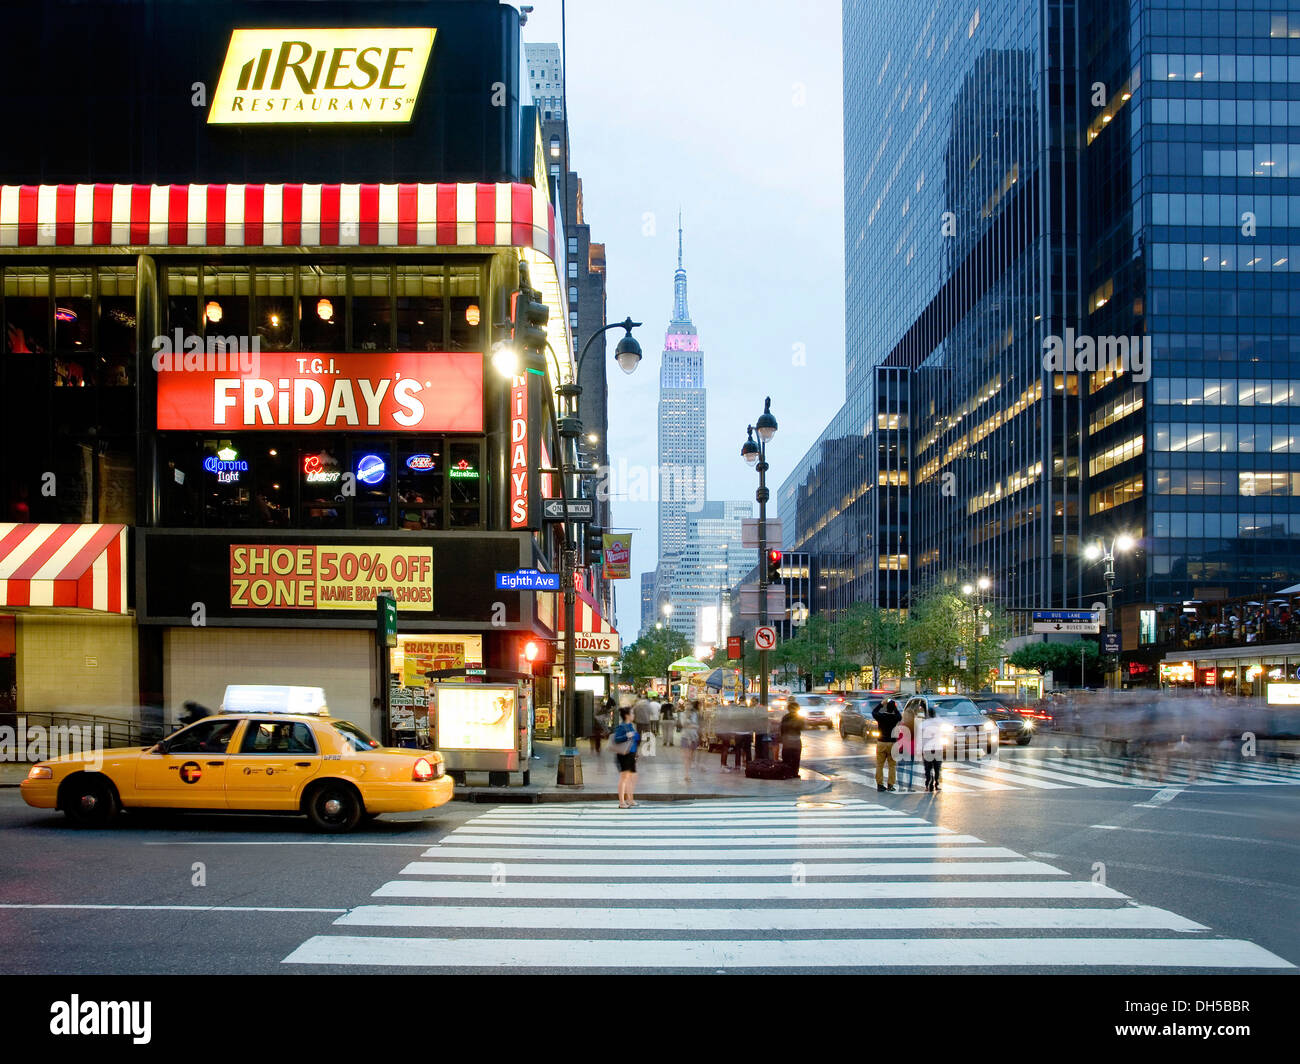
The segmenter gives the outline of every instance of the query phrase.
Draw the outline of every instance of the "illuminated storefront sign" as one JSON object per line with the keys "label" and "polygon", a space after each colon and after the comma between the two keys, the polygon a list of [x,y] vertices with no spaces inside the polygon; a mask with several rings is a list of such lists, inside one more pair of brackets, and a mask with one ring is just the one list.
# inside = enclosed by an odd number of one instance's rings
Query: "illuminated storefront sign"
{"label": "illuminated storefront sign", "polygon": [[202,366],[161,371],[157,375],[158,430],[318,430],[326,428],[400,432],[480,432],[483,428],[482,354],[471,352],[417,352],[314,355],[264,351],[257,356],[255,374]]}
{"label": "illuminated storefront sign", "polygon": [[357,478],[361,483],[369,485],[377,485],[385,479],[387,473],[385,461],[379,456],[374,454],[365,454],[358,459],[356,472]]}
{"label": "illuminated storefront sign", "polygon": [[466,460],[462,459],[448,471],[451,479],[475,480],[479,479],[479,471],[472,468]]}
{"label": "illuminated storefront sign", "polygon": [[1160,671],[1160,682],[1165,683],[1175,683],[1190,684],[1194,682],[1195,674],[1194,666],[1189,662],[1181,663],[1161,663],[1159,667]]}
{"label": "illuminated storefront sign", "polygon": [[[336,483],[340,481],[342,474],[339,470],[325,468],[327,460],[323,455],[309,455],[304,458],[303,469],[306,481],[310,483]],[[338,464],[330,459],[329,464]]]}
{"label": "illuminated storefront sign", "polygon": [[411,118],[434,42],[435,28],[237,29],[233,30],[207,120],[208,124],[262,124],[407,123]]}
{"label": "illuminated storefront sign", "polygon": [[374,610],[378,591],[391,588],[400,609],[432,612],[432,552],[430,548],[362,546],[231,544],[230,549],[230,606],[237,609]]}
{"label": "illuminated storefront sign", "polygon": [[239,481],[241,473],[249,471],[249,465],[247,461],[238,459],[238,452],[232,448],[226,447],[218,451],[216,456],[209,456],[205,458],[203,465],[205,471],[216,474],[219,483],[235,483]]}
{"label": "illuminated storefront sign", "polygon": [[406,464],[407,468],[415,472],[428,472],[434,470],[435,464],[433,457],[428,454],[418,454],[407,457]]}
{"label": "illuminated storefront sign", "polygon": [[530,484],[528,428],[528,389],[526,376],[518,375],[512,378],[510,398],[511,428],[510,462],[510,516],[512,529],[526,528],[531,526],[530,501]]}
{"label": "illuminated storefront sign", "polygon": [[1268,683],[1266,690],[1266,702],[1271,705],[1300,706],[1300,683],[1288,682],[1281,683]]}

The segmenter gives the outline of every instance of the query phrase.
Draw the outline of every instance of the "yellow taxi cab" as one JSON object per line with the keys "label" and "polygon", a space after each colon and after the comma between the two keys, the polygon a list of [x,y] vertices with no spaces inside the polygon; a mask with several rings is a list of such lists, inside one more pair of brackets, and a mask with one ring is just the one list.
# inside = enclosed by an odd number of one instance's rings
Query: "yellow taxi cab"
{"label": "yellow taxi cab", "polygon": [[441,806],[452,798],[454,783],[446,774],[441,753],[383,747],[352,722],[331,717],[321,688],[228,685],[220,713],[199,720],[152,747],[112,749],[58,757],[35,764],[19,787],[26,804],[41,809],[61,809],[75,824],[104,827],[122,810],[157,808],[181,810],[265,812],[306,815],[321,832],[345,832],[383,813],[421,811]]}

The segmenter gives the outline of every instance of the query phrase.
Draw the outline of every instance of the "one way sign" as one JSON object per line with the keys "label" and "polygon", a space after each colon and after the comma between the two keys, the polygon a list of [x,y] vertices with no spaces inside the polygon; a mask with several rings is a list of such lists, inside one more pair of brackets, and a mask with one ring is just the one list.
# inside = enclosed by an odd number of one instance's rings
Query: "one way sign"
{"label": "one way sign", "polygon": [[[569,499],[567,510],[567,519],[588,522],[594,520],[594,501],[589,499]],[[543,503],[543,516],[546,521],[566,521],[566,508],[564,499],[545,499]]]}

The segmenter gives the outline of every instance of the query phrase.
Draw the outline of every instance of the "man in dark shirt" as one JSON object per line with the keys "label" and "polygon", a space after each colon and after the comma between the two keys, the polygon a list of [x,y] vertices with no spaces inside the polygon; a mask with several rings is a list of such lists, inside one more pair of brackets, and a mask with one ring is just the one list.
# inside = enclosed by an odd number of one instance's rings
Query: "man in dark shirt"
{"label": "man in dark shirt", "polygon": [[[896,730],[901,722],[902,715],[895,700],[886,698],[871,713],[879,728],[879,737],[876,743],[876,770],[875,775],[878,792],[892,791],[896,790],[896,759],[892,756]],[[884,781],[884,769],[888,763],[888,788]]]}

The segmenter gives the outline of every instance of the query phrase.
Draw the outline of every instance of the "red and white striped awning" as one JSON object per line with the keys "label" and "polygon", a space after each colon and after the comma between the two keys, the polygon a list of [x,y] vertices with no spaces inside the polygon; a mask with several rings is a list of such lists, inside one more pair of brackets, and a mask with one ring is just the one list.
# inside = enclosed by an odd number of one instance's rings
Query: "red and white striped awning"
{"label": "red and white striped awning", "polygon": [[21,607],[77,607],[121,614],[127,612],[127,540],[125,524],[24,524],[0,523],[0,606]]}
{"label": "red and white striped awning", "polygon": [[403,183],[399,184],[227,184],[149,185],[101,184],[0,186],[0,247],[166,246],[249,247],[509,246],[530,248],[556,262],[556,218],[546,193],[525,183]]}
{"label": "red and white striped awning", "polygon": [[[616,654],[621,650],[619,633],[602,615],[599,608],[585,592],[578,590],[575,605],[575,648],[581,654]],[[565,629],[563,599],[562,595],[557,595],[557,639],[562,640]]]}

